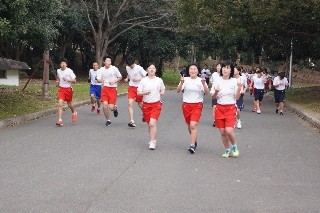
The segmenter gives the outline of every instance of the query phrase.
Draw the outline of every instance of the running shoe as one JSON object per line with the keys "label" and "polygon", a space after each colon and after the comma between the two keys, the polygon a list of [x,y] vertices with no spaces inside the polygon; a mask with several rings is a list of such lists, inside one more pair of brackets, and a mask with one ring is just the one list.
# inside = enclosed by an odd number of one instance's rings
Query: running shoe
{"label": "running shoe", "polygon": [[261,112],[261,110],[259,108],[256,112],[258,113],[256,114],[260,114]]}
{"label": "running shoe", "polygon": [[106,126],[111,126],[111,121],[107,121],[105,125]]}
{"label": "running shoe", "polygon": [[128,124],[129,127],[136,127],[135,123],[130,121]]}
{"label": "running shoe", "polygon": [[192,154],[196,153],[195,152],[195,146],[193,146],[191,145],[188,149],[188,151]]}
{"label": "running shoe", "polygon": [[281,110],[279,114],[282,115],[283,115],[283,112]]}
{"label": "running shoe", "polygon": [[213,127],[215,127],[215,121],[213,121]]}
{"label": "running shoe", "polygon": [[97,108],[97,114],[100,114],[100,108]]}
{"label": "running shoe", "polygon": [[116,109],[113,111],[114,115],[114,117],[117,117],[118,116],[118,112],[117,107],[115,104]]}
{"label": "running shoe", "polygon": [[238,151],[237,146],[233,146],[232,149],[232,153],[231,151],[230,156],[234,157],[238,157],[239,155],[239,149]]}
{"label": "running shoe", "polygon": [[149,144],[149,148],[150,150],[154,150],[156,146],[156,141],[154,140],[155,141],[150,141]]}
{"label": "running shoe", "polygon": [[91,112],[94,112],[95,110],[95,105],[92,105]]}
{"label": "running shoe", "polygon": [[230,149],[229,151],[228,148],[222,156],[224,158],[228,158],[230,155]]}
{"label": "running shoe", "polygon": [[74,112],[72,115],[72,122],[76,122],[77,118],[77,112]]}
{"label": "running shoe", "polygon": [[146,122],[143,115],[142,113],[142,122]]}
{"label": "running shoe", "polygon": [[278,107],[276,110],[276,113],[280,112],[279,111]]}
{"label": "running shoe", "polygon": [[241,121],[237,121],[236,127],[239,129],[241,129],[242,128]]}
{"label": "running shoe", "polygon": [[257,110],[258,109],[254,108],[253,107],[252,112],[256,112]]}
{"label": "running shoe", "polygon": [[60,121],[59,119],[56,124],[58,126],[63,126],[63,124],[62,120]]}

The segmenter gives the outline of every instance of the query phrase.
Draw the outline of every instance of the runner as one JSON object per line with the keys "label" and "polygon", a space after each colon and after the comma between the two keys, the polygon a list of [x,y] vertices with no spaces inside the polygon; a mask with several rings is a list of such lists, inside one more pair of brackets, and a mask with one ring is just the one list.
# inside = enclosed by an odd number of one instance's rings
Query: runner
{"label": "runner", "polygon": [[90,87],[90,93],[91,103],[92,105],[91,112],[94,112],[96,107],[96,102],[97,104],[97,114],[100,114],[100,109],[101,101],[100,103],[101,93],[101,83],[97,82],[97,76],[99,68],[99,64],[96,62],[94,62],[93,65],[93,69],[90,69],[89,72],[89,76],[88,80],[91,82]]}
{"label": "runner", "polygon": [[284,104],[285,94],[285,87],[289,85],[288,82],[287,78],[285,77],[285,73],[283,72],[281,72],[278,76],[274,78],[274,81],[273,86],[275,87],[274,94],[275,101],[277,109],[276,108],[276,113],[278,113],[280,109],[280,111],[279,115],[283,115]]}
{"label": "runner", "polygon": [[250,89],[253,88],[252,84],[253,85],[254,84],[254,107],[252,111],[254,112],[255,111],[258,113],[256,114],[260,114],[262,110],[262,103],[264,92],[264,83],[266,82],[266,78],[265,74],[263,74],[261,70],[257,70],[257,75],[252,77],[252,81],[250,85]]}
{"label": "runner", "polygon": [[243,103],[243,97],[245,92],[247,88],[247,86],[246,81],[247,81],[245,76],[241,74],[241,68],[240,66],[236,66],[234,69],[234,78],[237,79],[237,82],[240,82],[242,86],[241,87],[240,95],[239,99],[236,100],[237,110],[237,119],[235,125],[238,129],[240,129],[242,128],[242,124],[240,118],[240,112],[243,108],[244,104]]}
{"label": "runner", "polygon": [[[239,151],[237,147],[236,140],[234,132],[234,126],[236,119],[236,101],[240,96],[241,86],[242,86],[241,82],[237,82],[237,79],[233,78],[234,72],[234,68],[231,62],[228,61],[223,63],[220,73],[221,78],[218,78],[211,89],[212,98],[217,98],[217,105],[215,111],[216,127],[220,129],[221,137],[222,141],[226,150],[222,157],[227,158],[230,156],[236,157],[239,155]],[[230,148],[229,141],[232,145],[232,151]]]}
{"label": "runner", "polygon": [[182,109],[185,120],[188,126],[188,130],[190,135],[191,144],[187,151],[194,154],[197,147],[197,136],[198,134],[197,125],[200,120],[201,114],[203,107],[203,97],[204,93],[209,95],[209,90],[205,80],[205,76],[202,76],[202,78],[198,77],[200,71],[200,67],[197,63],[193,63],[188,66],[186,71],[190,77],[181,76],[179,84],[177,88],[177,92],[179,93],[184,89],[183,98]]}
{"label": "runner", "polygon": [[[214,70],[213,74],[211,75],[210,82],[213,87],[213,85],[214,81],[218,78],[220,77],[221,63],[220,61],[214,68],[213,70]],[[214,112],[216,107],[217,101],[217,99],[212,99],[212,107],[213,123],[213,127],[215,127],[215,114]]]}
{"label": "runner", "polygon": [[162,79],[155,76],[156,70],[155,63],[149,63],[147,68],[148,76],[141,80],[137,90],[139,96],[143,96],[143,100],[142,109],[144,118],[148,125],[148,131],[150,135],[149,149],[154,150],[156,146],[156,135],[157,131],[156,124],[161,112],[162,107],[162,103],[160,100],[160,96],[163,96],[165,92],[165,87]]}
{"label": "runner", "polygon": [[204,68],[201,72],[201,75],[204,75],[206,80],[207,86],[209,83],[209,77],[211,74],[210,69],[209,71],[208,67],[206,63],[204,66]]}
{"label": "runner", "polygon": [[148,73],[139,65],[135,64],[135,58],[131,56],[129,56],[126,60],[126,62],[128,66],[126,66],[127,76],[128,77],[124,79],[125,83],[129,81],[128,94],[128,109],[130,120],[128,124],[129,127],[136,127],[136,124],[134,123],[133,114],[133,105],[134,99],[137,103],[141,110],[142,106],[142,96],[138,96],[137,93],[137,89],[140,82],[146,75]]}
{"label": "runner", "polygon": [[121,80],[122,78],[121,74],[118,69],[118,68],[112,65],[111,66],[112,61],[112,57],[110,56],[104,56],[103,58],[103,62],[105,66],[100,68],[98,73],[97,80],[99,83],[103,83],[104,85],[102,91],[101,102],[102,100],[103,105],[103,109],[105,117],[107,120],[105,125],[107,126],[111,126],[111,122],[109,114],[109,109],[114,112],[114,117],[118,117],[118,112],[116,104],[117,94],[117,82]]}
{"label": "runner", "polygon": [[71,69],[67,67],[68,61],[65,57],[60,60],[60,69],[57,70],[57,73],[56,84],[59,85],[58,94],[58,120],[56,124],[58,126],[63,126],[62,118],[63,106],[63,102],[66,101],[72,113],[72,122],[76,122],[77,118],[77,113],[74,109],[74,107],[72,101],[72,97],[73,93],[72,84],[76,82],[76,77],[74,73]]}

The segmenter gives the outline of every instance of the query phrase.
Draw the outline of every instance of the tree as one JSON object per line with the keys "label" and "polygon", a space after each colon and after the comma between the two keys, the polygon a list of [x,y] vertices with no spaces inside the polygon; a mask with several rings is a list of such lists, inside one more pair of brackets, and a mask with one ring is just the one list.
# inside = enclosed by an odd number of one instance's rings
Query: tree
{"label": "tree", "polygon": [[160,27],[152,25],[155,22],[164,18],[174,15],[174,0],[121,0],[123,1],[115,0],[97,0],[93,1],[85,0],[82,3],[86,10],[87,17],[91,27],[94,43],[90,43],[95,46],[95,57],[97,62],[101,63],[103,57],[106,53],[107,49],[111,42],[112,42],[121,35],[131,29],[138,26],[143,27]]}

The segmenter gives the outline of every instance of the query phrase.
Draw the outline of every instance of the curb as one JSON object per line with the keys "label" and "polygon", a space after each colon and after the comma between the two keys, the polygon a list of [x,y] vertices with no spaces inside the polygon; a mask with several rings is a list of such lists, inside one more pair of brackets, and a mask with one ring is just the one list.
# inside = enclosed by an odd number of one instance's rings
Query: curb
{"label": "curb", "polygon": [[[23,123],[28,122],[26,121],[36,120],[42,117],[48,116],[54,114],[58,113],[58,109],[49,109],[51,110],[47,110],[39,112],[33,113],[24,116],[14,117],[16,118],[11,118],[0,121],[0,128],[6,128],[4,127],[14,126]],[[87,105],[88,105],[92,102],[89,100],[87,101],[83,101],[75,103],[74,102],[74,106],[75,108]],[[127,93],[122,93],[117,95],[118,97],[127,95]],[[64,106],[63,108],[63,112],[64,111],[70,108],[68,106]]]}
{"label": "curb", "polygon": [[[289,109],[292,112],[301,118],[306,120],[307,121],[313,126],[319,129],[320,129],[320,121],[317,119],[313,117],[312,117],[306,113],[297,108],[293,106],[288,103],[285,103],[285,108]],[[272,96],[268,94],[268,95],[264,97],[266,97],[274,103],[275,103],[273,98]]]}

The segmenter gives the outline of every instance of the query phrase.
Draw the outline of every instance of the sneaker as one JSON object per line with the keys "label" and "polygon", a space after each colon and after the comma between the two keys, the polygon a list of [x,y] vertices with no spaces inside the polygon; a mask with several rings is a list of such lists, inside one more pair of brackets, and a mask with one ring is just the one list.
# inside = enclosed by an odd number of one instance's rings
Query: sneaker
{"label": "sneaker", "polygon": [[128,124],[129,127],[136,127],[135,123],[130,121]]}
{"label": "sneaker", "polygon": [[232,149],[232,153],[230,153],[230,156],[234,157],[238,157],[239,155],[239,149],[238,151],[237,146],[233,146]]}
{"label": "sneaker", "polygon": [[236,125],[237,128],[240,129],[242,128],[241,121],[238,121]]}
{"label": "sneaker", "polygon": [[72,115],[72,122],[76,122],[77,118],[77,112],[74,112]]}
{"label": "sneaker", "polygon": [[197,142],[195,142],[195,150],[197,147]]}
{"label": "sneaker", "polygon": [[100,108],[97,109],[97,114],[100,114]]}
{"label": "sneaker", "polygon": [[95,110],[95,105],[92,105],[91,112],[94,112]]}
{"label": "sneaker", "polygon": [[221,156],[224,158],[228,158],[230,155],[230,150],[226,150],[224,154]]}
{"label": "sneaker", "polygon": [[253,107],[252,112],[256,112],[257,110],[258,109],[254,108]]}
{"label": "sneaker", "polygon": [[154,140],[155,141],[150,141],[149,144],[149,148],[150,150],[154,150],[156,146],[156,141]]}
{"label": "sneaker", "polygon": [[256,114],[260,114],[261,112],[261,110],[259,108],[256,112],[258,113]]}
{"label": "sneaker", "polygon": [[142,114],[142,122],[146,122],[143,116]]}
{"label": "sneaker", "polygon": [[196,153],[195,152],[195,148],[196,150],[195,146],[193,146],[191,145],[188,149],[188,151],[192,154]]}
{"label": "sneaker", "polygon": [[63,126],[63,125],[62,121],[58,120],[56,124],[58,126]]}
{"label": "sneaker", "polygon": [[114,113],[114,117],[117,117],[118,115],[117,105],[116,107],[115,105],[116,109],[112,112]]}
{"label": "sneaker", "polygon": [[280,112],[279,111],[278,107],[276,110],[276,113]]}
{"label": "sneaker", "polygon": [[111,126],[111,121],[107,121],[105,125],[106,126]]}
{"label": "sneaker", "polygon": [[213,127],[215,127],[215,121],[213,121]]}
{"label": "sneaker", "polygon": [[279,114],[282,115],[283,115],[283,112],[281,110]]}

